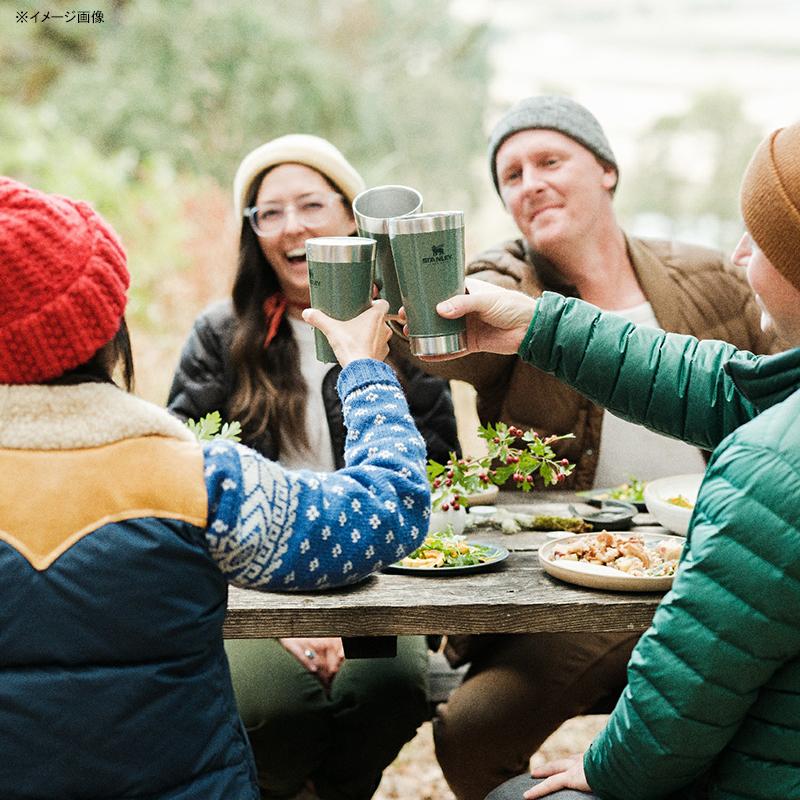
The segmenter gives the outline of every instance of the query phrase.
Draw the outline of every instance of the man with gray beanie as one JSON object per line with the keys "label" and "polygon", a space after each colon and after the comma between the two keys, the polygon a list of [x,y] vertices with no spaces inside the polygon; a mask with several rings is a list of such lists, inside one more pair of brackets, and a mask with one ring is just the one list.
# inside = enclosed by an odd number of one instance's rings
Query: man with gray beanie
{"label": "man with gray beanie", "polygon": [[[758,354],[777,350],[773,335],[760,331],[759,314],[744,277],[720,252],[687,244],[637,238],[624,233],[616,218],[612,201],[619,177],[618,163],[600,123],[585,107],[564,96],[539,96],[523,99],[501,118],[490,135],[489,164],[495,188],[522,235],[481,254],[468,265],[466,274],[537,297],[546,289],[582,299],[634,322],[707,339],[721,339]],[[472,662],[465,681],[438,710],[434,725],[437,754],[445,776],[459,800],[481,800],[490,789],[523,770],[544,739],[569,717],[610,708],[625,684],[625,667],[638,635],[594,634],[452,636],[445,651],[452,664]],[[466,380],[476,387],[478,414],[483,423],[500,421],[545,435],[572,432],[576,437],[560,444],[559,455],[577,464],[572,476],[557,488],[578,490],[620,484],[633,476],[646,481],[660,476],[703,471],[706,463],[699,450],[618,419],[551,376],[510,355],[478,354],[425,367],[444,377]]]}

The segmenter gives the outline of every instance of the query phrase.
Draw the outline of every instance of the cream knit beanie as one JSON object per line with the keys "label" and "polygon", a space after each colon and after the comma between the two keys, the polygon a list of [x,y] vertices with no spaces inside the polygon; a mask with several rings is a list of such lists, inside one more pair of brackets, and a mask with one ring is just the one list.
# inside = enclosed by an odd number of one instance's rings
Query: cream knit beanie
{"label": "cream knit beanie", "polygon": [[299,163],[315,169],[334,183],[342,192],[350,203],[365,186],[363,179],[335,146],[323,138],[307,134],[290,134],[272,140],[251,151],[242,161],[237,170],[234,180],[233,194],[235,214],[239,220],[243,215],[248,192],[253,181],[257,175],[269,167],[285,163]]}

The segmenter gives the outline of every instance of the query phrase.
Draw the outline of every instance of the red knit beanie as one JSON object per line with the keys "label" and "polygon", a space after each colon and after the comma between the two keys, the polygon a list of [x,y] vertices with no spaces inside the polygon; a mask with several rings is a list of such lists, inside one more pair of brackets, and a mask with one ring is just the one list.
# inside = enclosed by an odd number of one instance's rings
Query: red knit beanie
{"label": "red knit beanie", "polygon": [[124,311],[129,280],[125,253],[117,236],[108,224],[84,202],[40,192],[12,179],[0,176],[0,383],[12,384],[39,383],[55,377],[87,361],[117,333]]}

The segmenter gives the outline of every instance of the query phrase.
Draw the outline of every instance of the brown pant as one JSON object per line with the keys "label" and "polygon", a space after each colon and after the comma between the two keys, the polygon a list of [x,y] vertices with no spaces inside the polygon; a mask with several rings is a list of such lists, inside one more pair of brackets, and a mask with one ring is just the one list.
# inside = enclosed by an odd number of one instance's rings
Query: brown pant
{"label": "brown pant", "polygon": [[613,704],[626,684],[626,665],[640,633],[605,633],[591,634],[547,634],[491,636],[491,647],[482,648],[473,660],[461,686],[452,693],[447,703],[441,704],[433,721],[436,753],[446,779],[458,800],[483,800],[493,788],[528,769],[529,759],[547,737],[569,718],[589,712],[602,702]]}

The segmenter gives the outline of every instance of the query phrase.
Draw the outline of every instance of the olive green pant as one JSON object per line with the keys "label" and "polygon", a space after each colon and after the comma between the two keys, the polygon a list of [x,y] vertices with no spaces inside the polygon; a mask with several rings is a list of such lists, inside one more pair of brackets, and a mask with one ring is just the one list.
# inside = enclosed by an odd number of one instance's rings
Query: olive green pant
{"label": "olive green pant", "polygon": [[396,658],[346,659],[333,681],[329,698],[319,681],[274,639],[225,641],[237,703],[255,755],[260,787],[264,798],[292,798],[310,778],[321,800],[368,800],[377,789],[383,769],[392,762],[403,745],[413,737],[419,725],[428,718],[427,689],[427,648],[423,636],[398,637]]}
{"label": "olive green pant", "polygon": [[487,637],[488,646],[479,648],[462,683],[437,710],[433,723],[437,757],[447,781],[458,800],[483,800],[491,790],[528,769],[530,757],[566,719],[592,711],[600,702],[612,706],[626,684],[626,667],[632,649],[641,634],[600,633],[592,634],[549,633],[532,635],[507,635]]}

